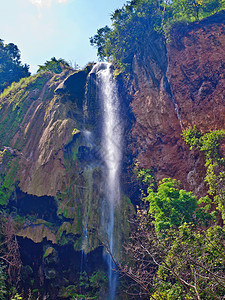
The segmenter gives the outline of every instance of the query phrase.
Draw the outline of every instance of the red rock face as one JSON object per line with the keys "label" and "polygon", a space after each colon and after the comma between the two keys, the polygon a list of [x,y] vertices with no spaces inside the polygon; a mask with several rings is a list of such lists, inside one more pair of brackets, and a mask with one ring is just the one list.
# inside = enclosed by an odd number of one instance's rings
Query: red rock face
{"label": "red rock face", "polygon": [[[194,192],[199,196],[205,193],[205,185],[203,180],[205,172],[203,155],[196,151],[191,151],[181,138],[182,129],[195,125],[204,132],[211,130],[224,128],[225,112],[225,51],[225,26],[223,23],[203,22],[192,25],[183,37],[179,38],[179,48],[172,44],[168,44],[165,51],[160,53],[168,58],[167,59],[164,71],[162,66],[152,54],[152,50],[144,54],[146,59],[139,57],[135,58],[133,69],[135,80],[135,91],[133,98],[132,108],[136,121],[132,130],[132,134],[135,140],[135,151],[141,167],[154,168],[158,181],[164,177],[171,177],[181,180],[185,188]],[[150,76],[153,72],[154,76]]]}
{"label": "red rock face", "polygon": [[168,46],[168,57],[169,61],[168,70],[168,75],[173,94],[179,107],[183,125],[186,127],[194,124],[204,131],[208,131],[216,128],[219,129],[224,128],[225,104],[225,51],[225,24],[212,24],[203,26],[197,26],[181,39],[184,47],[180,50],[172,45]]}

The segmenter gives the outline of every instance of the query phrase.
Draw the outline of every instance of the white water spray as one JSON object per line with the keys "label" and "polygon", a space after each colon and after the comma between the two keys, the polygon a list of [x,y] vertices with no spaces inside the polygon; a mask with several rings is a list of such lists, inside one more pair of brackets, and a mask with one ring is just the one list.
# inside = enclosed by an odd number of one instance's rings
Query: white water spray
{"label": "white water spray", "polygon": [[[99,63],[91,70],[96,74],[99,94],[101,103],[102,123],[101,152],[105,167],[106,170],[104,183],[105,200],[105,204],[103,208],[103,216],[102,220],[103,226],[107,234],[110,249],[111,253],[114,253],[114,217],[115,207],[120,205],[120,174],[122,155],[122,129],[120,115],[120,107],[116,82],[113,77],[111,66],[109,63]],[[109,271],[109,294],[108,299],[112,300],[115,298],[116,286],[116,274],[112,270],[116,268],[109,254],[107,260]]]}

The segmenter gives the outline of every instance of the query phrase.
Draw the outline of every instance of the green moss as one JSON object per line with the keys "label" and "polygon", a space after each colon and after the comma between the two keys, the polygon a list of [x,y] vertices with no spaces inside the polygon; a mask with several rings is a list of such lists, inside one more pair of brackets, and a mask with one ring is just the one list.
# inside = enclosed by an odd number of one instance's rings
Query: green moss
{"label": "green moss", "polygon": [[76,216],[74,218],[73,223],[71,228],[71,232],[74,234],[82,234],[82,217],[81,210],[80,206],[78,206],[76,212]]}
{"label": "green moss", "polygon": [[[85,169],[82,174],[83,176],[83,184],[85,187],[83,194],[82,207],[82,223],[83,241],[82,250],[88,253],[98,247],[99,245],[98,233],[100,232],[101,222],[101,208],[100,210],[101,204],[102,192],[100,187],[99,182],[101,182],[102,176],[101,169],[98,167],[90,169]],[[84,235],[86,236],[84,239]]]}
{"label": "green moss", "polygon": [[134,208],[130,200],[127,196],[123,195],[122,195],[119,206],[115,208],[115,221],[114,236],[116,236],[116,238],[114,242],[114,248],[116,249],[116,253],[115,254],[119,262],[125,259],[126,259],[122,245],[127,242],[131,231],[131,227],[129,221],[134,214],[135,212]]}
{"label": "green moss", "polygon": [[49,255],[53,253],[54,249],[53,247],[48,247],[45,251],[44,256],[43,254],[43,258],[45,258],[49,256]]}
{"label": "green moss", "polygon": [[[74,163],[78,164],[78,160],[77,156],[78,154],[78,150],[81,144],[80,130],[76,128],[72,131],[71,137],[68,142],[65,146],[67,151],[64,154],[65,162],[67,170],[74,168]],[[71,160],[72,157],[72,162]]]}
{"label": "green moss", "polygon": [[56,226],[55,224],[42,219],[34,219],[33,222],[34,225],[38,225],[42,224],[46,226],[52,230],[56,231],[54,230],[56,230]]}
{"label": "green moss", "polygon": [[5,150],[1,152],[1,160],[2,164],[3,172],[0,176],[0,205],[6,205],[12,194],[15,189],[15,185],[17,178],[17,173],[19,169],[19,167],[18,158],[17,158],[13,160],[13,156],[8,152]]}
{"label": "green moss", "polygon": [[12,166],[10,162],[9,167],[10,167],[9,171],[6,176],[3,184],[4,185],[6,189],[11,189],[13,185],[15,182],[16,175],[19,168],[18,159],[12,163]]}
{"label": "green moss", "polygon": [[82,237],[81,237],[77,239],[74,244],[74,250],[76,251],[80,251],[82,247]]}
{"label": "green moss", "polygon": [[15,102],[16,100],[16,94],[21,93],[26,89],[27,90],[34,88],[42,88],[49,78],[50,75],[52,75],[48,72],[44,72],[46,73],[36,74],[36,75],[24,78],[22,78],[18,83],[14,82],[0,94],[0,99],[7,98],[8,102]]}
{"label": "green moss", "polygon": [[68,222],[64,222],[60,227],[57,232],[56,237],[58,242],[60,240],[64,232],[66,232],[66,234],[72,233],[71,232],[71,224]]}
{"label": "green moss", "polygon": [[[48,73],[44,73],[26,78],[21,79],[18,83],[14,83],[3,92],[0,96],[0,146],[11,146],[11,142],[16,133],[20,131],[20,127],[23,122],[26,113],[34,100],[35,100],[39,97],[46,82],[49,80],[50,76]],[[22,137],[21,139],[17,139],[17,142],[15,146],[18,150],[21,150],[24,141]]]}
{"label": "green moss", "polygon": [[[63,215],[65,218],[73,220],[72,225],[68,222],[64,222],[58,231],[57,235],[57,239],[60,240],[62,236],[64,231],[66,231],[66,234],[71,233],[75,235],[77,234],[81,234],[82,230],[82,217],[80,204],[74,199],[75,189],[71,187],[72,188],[67,190],[67,193],[61,194],[57,196],[58,207],[58,211],[57,212],[58,216]],[[69,198],[68,200],[68,195],[72,195],[73,193],[73,199]]]}
{"label": "green moss", "polygon": [[21,237],[30,239],[35,243],[41,243],[45,237],[48,241],[50,241],[54,244],[56,244],[56,238],[55,231],[43,224],[38,224],[40,225],[33,225],[23,228],[17,232],[17,236],[21,236]]}

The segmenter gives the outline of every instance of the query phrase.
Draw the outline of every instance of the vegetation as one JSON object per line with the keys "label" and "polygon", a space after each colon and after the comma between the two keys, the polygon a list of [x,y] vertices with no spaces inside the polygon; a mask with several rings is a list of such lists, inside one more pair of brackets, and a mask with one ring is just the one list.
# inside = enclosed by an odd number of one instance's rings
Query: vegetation
{"label": "vegetation", "polygon": [[[3,91],[0,95],[0,143],[1,147],[6,146],[10,147],[12,138],[18,130],[18,124],[21,124],[26,113],[29,107],[33,101],[39,98],[44,85],[50,78],[50,74],[46,72],[47,73],[42,73],[32,76],[26,78],[22,78],[18,83],[13,83]],[[21,150],[24,141],[25,140],[21,139],[16,142],[15,149]],[[42,101],[44,98],[43,94]],[[10,128],[10,131],[7,129]]]}
{"label": "vegetation", "polygon": [[56,59],[54,56],[50,61],[46,61],[44,65],[39,65],[39,68],[37,72],[48,71],[50,71],[57,74],[61,73],[64,69],[71,69],[71,68],[68,62],[61,58],[60,59]]}
{"label": "vegetation", "polygon": [[[186,190],[180,189],[180,183],[175,180],[169,178],[165,178],[159,185],[156,192],[150,187],[148,190],[148,195],[144,198],[147,203],[149,203],[149,209],[148,213],[154,218],[153,224],[155,225],[155,231],[159,232],[166,229],[178,227],[185,223],[190,224],[198,224],[206,221],[211,219],[212,217],[206,210],[205,212],[203,207],[197,207],[198,203],[197,199],[192,192],[187,192]],[[202,204],[205,199],[201,198],[199,203]]]}
{"label": "vegetation", "polygon": [[[225,222],[225,161],[220,144],[225,136],[225,131],[221,130],[203,133],[195,127],[183,131],[183,137],[191,148],[204,153],[206,170],[205,180],[208,185],[208,195],[199,199],[191,192],[182,189],[181,183],[174,179],[165,178],[157,184],[152,170],[139,170],[138,175],[146,189],[142,194],[144,203],[142,208],[137,207],[136,219],[132,222],[133,230],[130,241],[125,247],[127,252],[129,264],[124,266],[118,265],[119,269],[140,286],[139,296],[143,294],[152,299],[223,299],[225,292],[225,244],[225,228],[217,224],[214,210],[220,213]],[[146,41],[151,42],[160,34],[166,38],[175,28],[203,18],[224,8],[224,0],[176,0],[172,1],[154,0],[132,0],[112,14],[112,28],[106,27],[99,29],[96,35],[90,39],[92,44],[97,47],[100,59],[109,59],[114,61],[120,70],[129,71],[134,55],[143,51]],[[10,107],[5,114],[0,108],[0,140],[4,142],[5,149],[0,152],[1,181],[0,190],[0,205],[6,205],[13,191],[19,166],[14,152],[10,147],[10,142],[21,124],[30,104],[37,99],[45,92],[43,88],[50,77],[48,72],[59,73],[70,67],[66,60],[53,58],[40,67],[35,77],[25,78],[5,89],[0,97],[0,106]],[[66,153],[74,166],[69,189],[65,195],[58,193],[58,215],[61,215],[62,223],[58,224],[57,239],[58,245],[72,244],[76,235],[75,249],[80,250],[82,230],[82,208],[77,199],[84,199],[83,193],[85,189],[81,179],[74,179],[77,174],[73,171],[78,169],[79,144],[73,145],[70,139]],[[10,294],[7,288],[7,279],[16,285],[19,278],[21,264],[15,229],[15,220],[6,214],[1,215],[1,228],[0,260],[8,265],[8,278],[3,265],[0,265],[0,299],[22,299],[23,296],[16,291]],[[101,291],[107,287],[107,276],[99,270],[90,275],[83,271],[77,281],[64,280],[65,287],[61,289],[59,297],[74,299],[98,299]],[[25,70],[27,68],[21,65],[18,47],[12,44],[6,45],[2,43],[2,53],[9,56],[13,63]],[[50,264],[57,259],[55,247],[46,246],[42,259]],[[96,218],[94,203],[88,211],[88,221]],[[20,139],[15,145],[15,150],[21,150],[24,142]],[[79,129],[75,128],[71,134],[74,140],[79,137]],[[46,276],[40,266],[40,282]],[[11,79],[1,83],[3,88],[8,85]],[[125,232],[122,220],[119,225]],[[86,202],[92,199],[88,193]],[[4,73],[1,65],[0,76]],[[96,201],[96,211],[100,207]],[[74,210],[78,214],[74,220]],[[127,214],[123,214],[124,220]],[[212,206],[215,202],[217,207]]]}
{"label": "vegetation", "polygon": [[4,41],[0,39],[0,91],[1,93],[5,87],[9,86],[13,81],[18,82],[21,78],[30,76],[29,67],[27,64],[22,65],[20,58],[20,51],[16,45],[12,43],[6,44],[4,44]]}
{"label": "vegetation", "polygon": [[134,55],[142,52],[147,43],[154,43],[156,32],[168,37],[168,35],[178,23],[182,26],[191,22],[199,20],[225,8],[225,2],[222,0],[175,0],[171,1],[163,0],[133,0],[128,2],[120,9],[116,9],[111,17],[112,23],[111,29],[107,26],[99,29],[98,30],[96,35],[90,38],[90,43],[97,48],[99,58],[102,60],[106,59],[111,60],[123,71],[129,72]]}
{"label": "vegetation", "polygon": [[65,298],[71,297],[70,298],[71,300],[80,299],[84,299],[88,300],[95,299],[99,299],[99,294],[102,290],[102,289],[106,288],[107,281],[107,277],[103,271],[98,270],[89,276],[85,271],[80,274],[79,281],[78,285],[70,285],[65,288],[62,289],[60,293],[60,297]]}
{"label": "vegetation", "polygon": [[125,248],[130,258],[129,265],[125,266],[118,265],[119,269],[136,283],[141,290],[137,293],[147,294],[150,299],[210,299],[221,299],[225,292],[225,278],[224,274],[225,262],[224,250],[225,252],[225,231],[224,226],[219,226],[216,221],[213,203],[217,203],[217,207],[223,218],[225,214],[224,197],[225,184],[224,186],[224,158],[222,154],[220,143],[224,140],[225,134],[223,130],[215,130],[204,134],[195,127],[186,129],[182,134],[184,139],[191,147],[201,151],[205,154],[207,171],[205,179],[209,186],[208,196],[197,199],[195,195],[182,189],[179,182],[173,179],[165,178],[156,186],[150,175],[150,170],[140,170],[138,176],[149,183],[147,194],[143,198],[145,205],[141,210],[138,206],[136,219],[133,223],[135,227],[128,243]]}
{"label": "vegetation", "polygon": [[[214,223],[212,214],[205,208],[198,207],[196,197],[191,193],[180,189],[177,181],[169,179],[164,179],[159,185],[158,189],[154,191],[150,189],[146,198],[147,204],[147,210],[138,208],[136,221],[134,222],[135,228],[130,238],[130,243],[125,246],[126,251],[130,258],[130,264],[126,266],[118,266],[120,270],[137,283],[140,289],[137,294],[148,295],[150,299],[219,299],[225,292],[225,284],[224,269],[225,265],[224,248],[225,230]],[[198,209],[203,209],[200,214],[202,218],[198,223]]]}
{"label": "vegetation", "polygon": [[5,267],[1,261],[0,266],[0,299],[5,300],[6,298],[7,291],[6,284],[6,279],[7,279],[6,275],[4,271]]}
{"label": "vegetation", "polygon": [[206,173],[205,180],[207,183],[209,188],[208,193],[209,195],[217,205],[217,208],[220,212],[224,221],[225,221],[225,159],[222,155],[220,147],[220,143],[225,137],[225,130],[215,130],[205,134],[201,132],[195,127],[191,128],[190,126],[183,134],[183,138],[192,148],[197,149],[204,153],[206,161],[205,163],[206,169]]}

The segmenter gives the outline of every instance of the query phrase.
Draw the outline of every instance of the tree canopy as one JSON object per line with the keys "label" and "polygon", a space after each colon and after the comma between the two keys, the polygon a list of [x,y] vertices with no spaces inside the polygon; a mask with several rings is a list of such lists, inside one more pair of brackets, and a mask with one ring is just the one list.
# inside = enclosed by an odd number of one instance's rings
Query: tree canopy
{"label": "tree canopy", "polygon": [[167,36],[170,29],[174,24],[181,21],[187,24],[194,21],[197,21],[214,13],[217,12],[225,7],[224,0],[148,0],[133,0],[128,2],[120,9],[116,9],[111,16],[112,23],[111,28],[106,26],[97,30],[97,34],[90,38],[91,45],[96,46],[98,53],[98,55],[101,60],[106,59],[111,60],[123,71],[129,71],[134,54],[140,52],[149,40],[154,40],[154,33],[158,32],[163,36]]}
{"label": "tree canopy", "polygon": [[177,227],[181,225],[185,222],[187,223],[194,222],[194,213],[197,207],[197,198],[191,193],[179,188],[179,182],[176,181],[169,178],[165,178],[159,185],[156,192],[151,188],[148,189],[148,195],[144,198],[149,204],[149,212],[154,219],[156,231],[166,228]]}
{"label": "tree canopy", "polygon": [[220,212],[224,222],[225,220],[225,159],[222,154],[220,142],[224,142],[225,134],[225,130],[214,130],[210,132],[204,133],[200,131],[195,127],[190,127],[183,132],[183,137],[185,141],[189,144],[191,149],[197,149],[205,154],[205,159],[206,173],[205,180],[209,187],[208,194],[212,197],[214,201],[217,205],[217,210]]}
{"label": "tree canopy", "polygon": [[[138,295],[142,294],[153,300],[194,299],[202,300],[223,299],[225,292],[225,278],[224,274],[225,262],[225,229],[224,225],[225,217],[225,161],[223,148],[225,140],[225,130],[213,130],[205,133],[194,127],[190,127],[182,132],[183,139],[189,144],[191,149],[203,152],[205,156],[206,175],[204,179],[208,185],[208,195],[199,199],[191,192],[182,189],[179,181],[169,178],[164,178],[158,185],[151,170],[137,169],[138,162],[135,166],[135,171],[145,184],[148,183],[148,188],[143,198],[145,202],[143,206],[137,207],[137,216],[130,221],[134,226],[128,243],[124,246],[129,257],[128,264],[117,264],[120,271],[136,283],[136,290]],[[131,288],[134,291],[132,283]]]}
{"label": "tree canopy", "polygon": [[29,67],[27,64],[22,64],[20,57],[20,51],[16,45],[12,43],[6,44],[4,44],[4,41],[0,39],[0,92],[5,88],[15,81],[19,81],[21,78],[30,76]]}
{"label": "tree canopy", "polygon": [[58,59],[54,58],[56,57],[52,57],[51,60],[45,62],[44,65],[39,65],[39,68],[37,72],[46,71],[50,71],[57,74],[61,73],[65,68],[70,68],[70,64],[63,59],[62,58]]}
{"label": "tree canopy", "polygon": [[[149,299],[159,300],[188,299],[209,300],[222,298],[225,292],[225,285],[224,268],[225,264],[224,253],[225,228],[217,225],[215,221],[213,209],[210,204],[214,201],[206,196],[197,200],[197,197],[192,193],[180,188],[180,184],[177,180],[168,178],[163,179],[156,188],[152,181],[152,177],[141,170],[141,176],[145,179],[149,178],[149,187],[147,191],[147,196],[144,197],[145,205],[143,208],[138,207],[136,219],[131,222],[135,226],[130,237],[130,242],[124,246],[129,257],[127,265],[118,265],[119,270],[126,275],[137,284],[137,295],[148,295]],[[201,146],[206,151],[213,151],[213,147],[217,152],[219,145],[219,140],[224,136],[222,132],[217,131],[209,133],[205,136],[202,133]],[[184,132],[184,135],[197,143],[190,128],[188,133]],[[131,285],[133,291],[133,285]]]}

